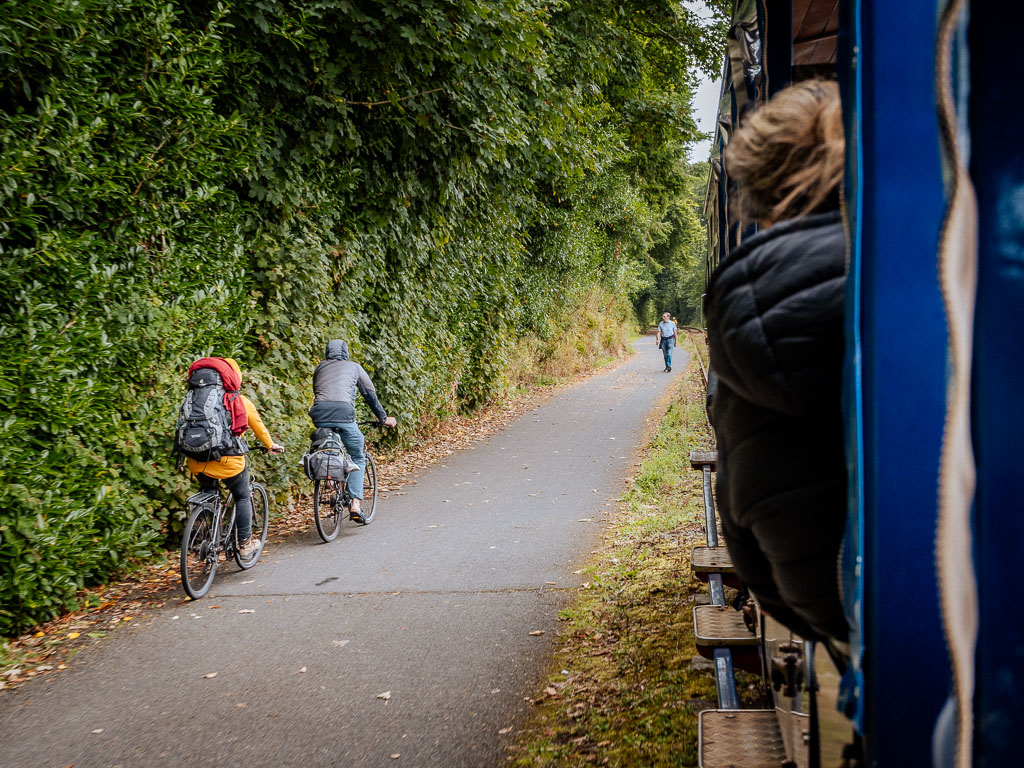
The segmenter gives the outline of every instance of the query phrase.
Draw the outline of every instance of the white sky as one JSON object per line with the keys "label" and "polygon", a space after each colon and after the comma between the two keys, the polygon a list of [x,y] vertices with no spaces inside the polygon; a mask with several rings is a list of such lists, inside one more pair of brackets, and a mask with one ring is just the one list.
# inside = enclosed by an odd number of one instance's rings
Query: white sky
{"label": "white sky", "polygon": [[717,78],[713,81],[702,74],[698,88],[693,100],[694,113],[699,129],[703,132],[709,134],[708,138],[693,145],[691,149],[691,161],[706,161],[709,156],[715,125],[721,87],[721,79]]}
{"label": "white sky", "polygon": [[[709,134],[709,138],[694,145],[691,149],[691,161],[706,161],[709,156],[714,131],[721,86],[720,76],[713,81],[702,74],[693,102],[695,116],[698,127],[702,132]],[[684,4],[703,18],[708,18],[711,14],[703,0],[683,0]]]}

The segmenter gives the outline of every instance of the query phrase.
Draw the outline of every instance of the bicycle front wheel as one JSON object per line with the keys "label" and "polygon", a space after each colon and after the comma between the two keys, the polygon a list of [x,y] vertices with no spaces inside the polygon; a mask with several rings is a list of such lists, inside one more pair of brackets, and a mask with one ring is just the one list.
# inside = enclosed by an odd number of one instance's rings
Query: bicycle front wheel
{"label": "bicycle front wheel", "polygon": [[267,492],[263,486],[258,483],[251,483],[252,517],[252,536],[257,537],[261,544],[260,549],[248,560],[243,559],[239,552],[239,543],[237,539],[237,527],[232,531],[235,537],[234,558],[240,569],[246,570],[254,566],[262,553],[269,532],[269,504]]}
{"label": "bicycle front wheel", "polygon": [[215,547],[215,516],[213,510],[204,505],[193,507],[184,529],[181,547],[180,567],[182,586],[190,598],[197,600],[206,594],[212,583],[217,569],[218,553]]}
{"label": "bicycle front wheel", "polygon": [[315,521],[317,532],[324,542],[331,542],[337,537],[340,527],[342,505],[340,497],[340,484],[333,480],[315,480],[314,485],[313,504]]}
{"label": "bicycle front wheel", "polygon": [[361,505],[361,510],[362,524],[366,525],[373,521],[378,499],[378,479],[375,461],[372,455],[367,451],[365,452],[366,462],[366,469],[364,475],[364,482],[363,497]]}

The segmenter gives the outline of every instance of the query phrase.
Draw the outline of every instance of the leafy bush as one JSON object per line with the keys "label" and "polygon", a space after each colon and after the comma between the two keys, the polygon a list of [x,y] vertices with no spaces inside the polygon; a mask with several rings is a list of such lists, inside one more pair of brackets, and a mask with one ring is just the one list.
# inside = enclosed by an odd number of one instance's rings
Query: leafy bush
{"label": "leafy bush", "polygon": [[[0,635],[16,632],[66,607],[77,590],[158,547],[179,522],[189,481],[173,470],[169,436],[188,363],[206,353],[235,357],[242,363],[244,390],[254,397],[275,437],[297,449],[304,442],[311,372],[327,340],[342,336],[373,377],[385,406],[401,420],[397,440],[410,439],[420,422],[490,401],[507,386],[512,352],[521,338],[550,339],[598,286],[626,301],[654,279],[648,251],[670,234],[664,213],[685,188],[685,146],[695,135],[688,105],[695,66],[714,67],[713,29],[667,0],[635,0],[624,5],[496,0],[252,0],[7,0],[0,3],[0,422]],[[283,492],[302,479],[292,460],[267,464],[269,485]]]}

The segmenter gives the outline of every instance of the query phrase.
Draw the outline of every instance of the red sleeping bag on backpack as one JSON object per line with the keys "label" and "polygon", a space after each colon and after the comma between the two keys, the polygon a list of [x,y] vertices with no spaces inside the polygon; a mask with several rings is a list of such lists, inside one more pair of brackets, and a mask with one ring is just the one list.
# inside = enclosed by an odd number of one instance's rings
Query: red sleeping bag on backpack
{"label": "red sleeping bag on backpack", "polygon": [[196,361],[189,369],[186,377],[187,381],[198,368],[210,368],[216,370],[221,377],[225,389],[224,404],[232,418],[231,433],[239,437],[249,428],[247,412],[239,391],[241,382],[240,376],[225,359],[216,357],[207,357]]}

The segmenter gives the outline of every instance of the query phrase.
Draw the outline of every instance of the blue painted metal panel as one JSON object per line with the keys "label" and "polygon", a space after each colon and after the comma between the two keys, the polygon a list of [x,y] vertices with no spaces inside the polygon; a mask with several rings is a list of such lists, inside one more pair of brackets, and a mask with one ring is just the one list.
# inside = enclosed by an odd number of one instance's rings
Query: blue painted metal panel
{"label": "blue painted metal panel", "polygon": [[850,290],[858,303],[849,310],[856,315],[855,346],[848,350],[849,370],[859,370],[860,408],[857,418],[853,456],[862,455],[858,484],[862,514],[859,529],[863,562],[863,660],[862,721],[870,766],[927,765],[933,725],[949,688],[949,674],[939,612],[933,553],[939,457],[945,408],[946,333],[936,269],[936,248],[944,204],[933,84],[936,4],[920,1],[894,4],[855,2],[852,7],[857,23],[854,42],[858,142],[857,193],[852,218],[857,224]]}
{"label": "blue painted metal panel", "polygon": [[844,209],[850,252],[846,289],[846,347],[843,392],[845,435],[847,448],[848,516],[841,557],[841,582],[845,611],[850,627],[850,648],[851,662],[845,673],[838,708],[853,720],[856,728],[863,732],[863,614],[863,454],[860,436],[863,408],[860,323],[861,313],[860,238],[856,235],[862,204],[859,193],[862,187],[858,106],[861,102],[857,44],[861,36],[859,22],[860,6],[856,0],[843,0],[841,4],[839,33],[837,43],[837,73],[843,104],[844,129],[846,138],[846,158],[843,193]]}
{"label": "blue painted metal panel", "polygon": [[975,513],[980,612],[976,700],[976,765],[986,768],[1020,765],[1019,731],[1024,717],[1024,617],[1018,604],[1024,587],[1024,571],[1021,567],[1024,537],[1024,318],[1024,142],[1019,118],[1011,108],[1019,99],[1019,70],[1009,65],[1013,57],[1004,45],[992,44],[1006,35],[1008,11],[993,4],[972,4],[969,36],[971,81],[970,120],[972,171],[979,202],[979,278],[976,311],[973,390],[973,435],[978,473]]}

